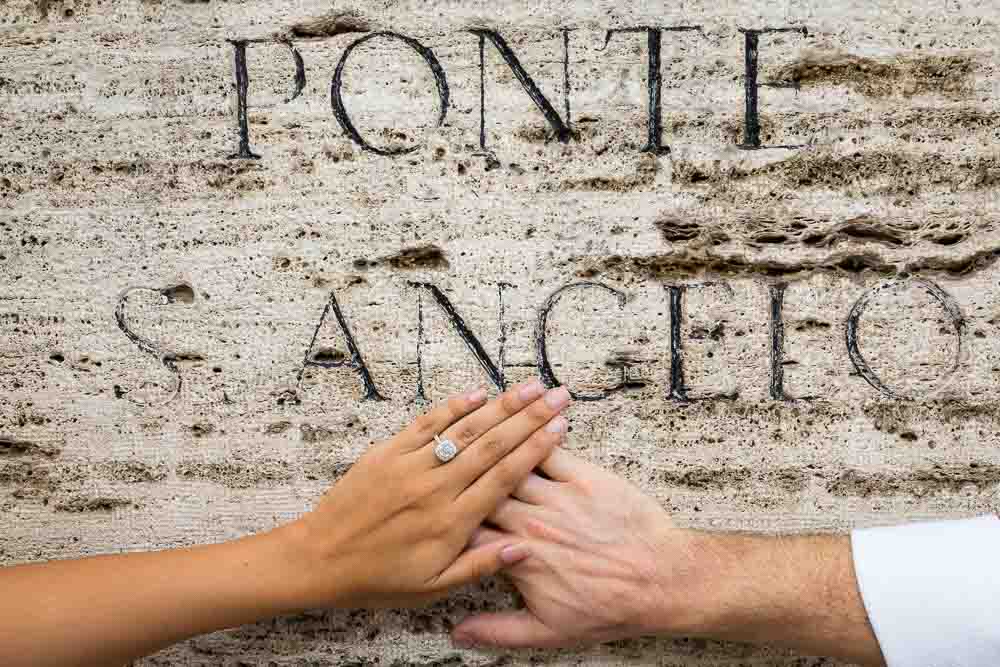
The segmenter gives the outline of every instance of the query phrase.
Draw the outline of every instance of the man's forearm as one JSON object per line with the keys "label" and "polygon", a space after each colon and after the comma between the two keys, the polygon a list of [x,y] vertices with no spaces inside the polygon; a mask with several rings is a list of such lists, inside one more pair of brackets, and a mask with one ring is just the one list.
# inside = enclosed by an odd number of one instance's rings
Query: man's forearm
{"label": "man's forearm", "polygon": [[1000,665],[1000,626],[997,622],[1000,581],[995,575],[995,560],[1000,551],[1000,521],[995,517],[857,530],[848,536],[772,536],[698,532],[676,527],[662,505],[619,476],[559,448],[539,466],[545,476],[531,475],[489,518],[495,529],[483,529],[478,539],[496,541],[514,536],[526,539],[529,557],[507,573],[525,598],[526,608],[507,612],[478,614],[461,622],[451,634],[458,645],[565,647],[654,634],[701,637],[782,646],[804,653],[836,657],[869,666],[964,665],[982,667]]}
{"label": "man's forearm", "polygon": [[[691,636],[788,647],[804,653],[838,657],[873,667],[884,664],[855,576],[851,541],[848,537],[824,536],[779,537],[686,530],[675,526],[661,505],[621,478],[564,450],[557,450],[540,466],[546,477],[528,477],[513,497],[491,516],[491,522],[502,531],[529,539],[529,558],[508,573],[527,601],[526,610],[478,615],[459,624],[452,635],[458,644],[558,647],[646,635]],[[504,539],[501,531],[483,539]]]}
{"label": "man's forearm", "polygon": [[[677,635],[697,636],[787,647],[806,654],[832,656],[865,665],[884,665],[878,643],[870,625],[857,584],[852,559],[850,538],[843,536],[758,536],[737,534],[690,532],[691,570],[682,579],[692,582],[690,590],[673,592],[684,600],[679,614],[676,607],[658,619],[659,631]],[[665,554],[665,561],[676,567],[676,554]]]}

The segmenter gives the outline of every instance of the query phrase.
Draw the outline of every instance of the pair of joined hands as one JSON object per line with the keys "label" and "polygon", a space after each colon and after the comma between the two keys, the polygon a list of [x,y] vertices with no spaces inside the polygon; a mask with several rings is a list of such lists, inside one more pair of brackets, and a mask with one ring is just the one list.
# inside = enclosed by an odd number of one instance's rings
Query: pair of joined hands
{"label": "pair of joined hands", "polygon": [[[855,583],[849,539],[843,536],[771,536],[701,532],[677,527],[659,503],[622,478],[558,447],[569,425],[560,414],[570,401],[565,387],[547,391],[536,381],[516,387],[487,404],[483,390],[452,399],[364,455],[313,511],[298,522],[322,556],[311,562],[330,562],[331,568],[317,570],[332,589],[310,603],[340,606],[413,606],[442,597],[449,589],[503,571],[523,596],[525,608],[465,618],[451,633],[455,645],[556,648],[648,635],[692,636],[784,646],[815,655],[837,656],[870,666],[884,664]],[[441,431],[461,449],[456,459],[443,465],[435,459],[433,436]]]}
{"label": "pair of joined hands", "polygon": [[[534,381],[515,387],[490,402],[484,389],[454,397],[421,416],[395,436],[370,448],[310,511],[295,521],[253,536],[213,545],[28,564],[0,569],[0,664],[15,667],[115,667],[194,635],[312,608],[410,607],[430,603],[457,587],[504,570],[523,596],[525,608],[465,618],[451,633],[455,644],[554,648],[652,634],[695,636],[783,645],[816,655],[838,656],[872,665],[884,664],[855,583],[849,540],[842,536],[777,537],[708,533],[678,528],[658,503],[621,478],[559,448],[569,425],[561,413],[570,402],[570,392]],[[460,451],[453,460],[441,464],[434,451],[436,434],[453,442]]]}
{"label": "pair of joined hands", "polygon": [[[484,389],[453,398],[418,418],[400,433],[367,451],[309,514],[283,529],[300,533],[293,541],[306,546],[305,571],[312,571],[311,595],[302,600],[305,606],[366,607],[406,607],[426,604],[446,595],[449,590],[504,570],[525,597],[527,609],[470,618],[455,628],[452,639],[459,645],[485,644],[512,647],[552,647],[631,636],[653,630],[649,612],[670,598],[655,582],[661,554],[664,550],[686,551],[684,532],[673,530],[664,509],[624,481],[558,448],[569,423],[560,414],[571,401],[564,387],[547,390],[536,380],[515,387],[487,403]],[[455,459],[442,465],[433,454],[435,434],[453,441],[460,451]]]}

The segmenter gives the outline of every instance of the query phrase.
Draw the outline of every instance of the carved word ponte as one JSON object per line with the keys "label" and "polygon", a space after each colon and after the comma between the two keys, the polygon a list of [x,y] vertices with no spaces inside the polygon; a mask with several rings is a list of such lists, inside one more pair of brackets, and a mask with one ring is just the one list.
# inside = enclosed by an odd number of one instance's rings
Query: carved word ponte
{"label": "carved word ponte", "polygon": [[[486,133],[485,54],[487,41],[495,48],[549,125],[558,141],[565,143],[572,138],[570,111],[569,29],[563,29],[563,82],[564,110],[562,116],[541,90],[504,38],[495,30],[471,29],[478,38],[480,81],[480,125],[479,148],[489,156]],[[384,156],[393,156],[411,152],[418,148],[387,148],[377,146],[366,140],[347,112],[342,97],[342,85],[344,68],[356,47],[376,39],[398,41],[413,49],[421,58],[433,76],[439,101],[438,127],[444,123],[450,103],[450,91],[445,70],[432,50],[413,37],[389,31],[367,33],[346,47],[335,69],[331,85],[331,103],[334,116],[347,136],[365,150]],[[647,139],[642,151],[665,155],[670,148],[662,143],[661,79],[661,40],[665,32],[702,32],[701,25],[676,26],[645,26],[611,29],[606,32],[605,47],[617,33],[643,33],[647,40]],[[770,148],[797,148],[801,146],[762,146],[758,100],[760,87],[798,88],[795,82],[758,82],[759,39],[761,34],[788,32],[808,34],[806,27],[789,26],[742,30],[745,67],[744,85],[745,99],[743,140],[738,147],[747,150]],[[248,118],[249,77],[247,67],[248,44],[275,41],[271,39],[229,40],[234,48],[239,141],[238,150],[231,158],[259,159],[251,148]],[[290,50],[295,66],[293,93],[287,102],[301,95],[306,83],[306,71],[303,57],[290,38],[282,40]]]}
{"label": "carved word ponte", "polygon": [[[378,390],[376,379],[366,363],[358,340],[341,307],[335,292],[331,292],[306,351],[296,380],[299,384],[307,367],[348,370],[357,374],[363,390],[363,400],[387,400]],[[944,375],[951,376],[958,368],[961,360],[964,320],[957,302],[937,284],[921,278],[887,281],[863,293],[850,310],[844,324],[844,338],[850,359],[856,371],[874,389],[891,398],[909,400],[890,388],[878,377],[861,352],[858,337],[859,322],[874,297],[882,291],[909,282],[924,290],[942,306],[956,334],[957,347],[953,365]],[[428,283],[409,283],[419,292],[418,307],[417,366],[418,372],[417,397],[425,398],[422,370],[422,348],[424,336],[423,294],[429,294],[446,316],[454,330],[480,365],[490,381],[500,390],[506,389],[505,360],[506,327],[504,317],[504,292],[513,286],[499,283],[499,351],[496,361],[491,357],[447,296],[435,285]],[[562,385],[565,379],[555,376],[547,345],[548,322],[553,310],[563,296],[572,291],[593,290],[612,297],[620,310],[624,308],[628,298],[625,293],[599,282],[579,282],[566,285],[553,292],[539,307],[534,335],[537,371],[548,387]],[[732,292],[726,283],[703,283],[686,285],[665,285],[669,300],[671,369],[669,398],[681,402],[690,402],[685,381],[682,330],[684,293],[691,289],[715,285]],[[786,283],[769,284],[770,398],[780,401],[793,400],[785,392],[783,380],[784,340],[783,306]],[[120,295],[114,317],[122,332],[143,352],[158,360],[174,376],[174,387],[168,402],[180,392],[182,377],[175,358],[135,332],[128,322],[127,309],[130,294],[145,290],[161,293],[170,302],[175,301],[176,288],[165,289],[134,287],[126,290]],[[322,326],[333,317],[349,352],[340,359],[329,359],[317,354],[316,341]],[[618,383],[591,394],[572,393],[575,399],[585,401],[601,400],[632,387],[645,386],[646,382],[631,376],[628,362],[621,362]],[[127,395],[128,391],[116,385],[116,394],[120,397]],[[728,395],[716,394],[707,399],[735,398]]]}

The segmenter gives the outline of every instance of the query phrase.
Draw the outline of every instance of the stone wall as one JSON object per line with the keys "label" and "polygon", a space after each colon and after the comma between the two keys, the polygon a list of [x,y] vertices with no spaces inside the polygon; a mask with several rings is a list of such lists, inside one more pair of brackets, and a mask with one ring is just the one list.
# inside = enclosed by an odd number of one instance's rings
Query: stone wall
{"label": "stone wall", "polygon": [[[390,435],[430,401],[475,382],[512,383],[541,372],[579,395],[568,447],[625,475],[661,500],[684,526],[772,531],[831,531],[918,518],[971,515],[1000,505],[995,401],[1000,392],[1000,236],[996,6],[986,1],[545,2],[287,2],[195,0],[6,0],[0,17],[0,563],[212,542],[263,529],[302,513],[372,441]],[[512,604],[506,586],[495,581],[457,594],[428,611],[306,614],[197,638],[139,663],[143,665],[810,665],[784,653],[709,642],[644,640],[574,652],[497,654],[453,650],[444,632],[469,611]]]}

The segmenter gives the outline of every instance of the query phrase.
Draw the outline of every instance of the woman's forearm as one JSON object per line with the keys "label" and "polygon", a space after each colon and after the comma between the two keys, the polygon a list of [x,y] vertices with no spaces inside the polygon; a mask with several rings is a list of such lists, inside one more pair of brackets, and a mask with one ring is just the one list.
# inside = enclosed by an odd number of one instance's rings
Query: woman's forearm
{"label": "woman's forearm", "polygon": [[399,434],[370,448],[309,512],[290,524],[259,535],[216,545],[35,564],[0,569],[0,664],[4,667],[117,667],[184,638],[288,612],[317,607],[415,607],[443,597],[448,591],[496,572],[525,557],[518,538],[470,548],[470,542],[489,513],[557,446],[568,424],[559,414],[570,403],[564,387],[549,391],[538,380],[515,387],[489,403],[484,389],[456,396],[416,419]]}
{"label": "woman's forearm", "polygon": [[145,655],[187,637],[298,609],[305,598],[305,565],[296,539],[297,523],[274,531],[222,544],[149,553],[124,554],[19,566],[0,570],[0,664],[64,667],[120,666],[137,657]]}

